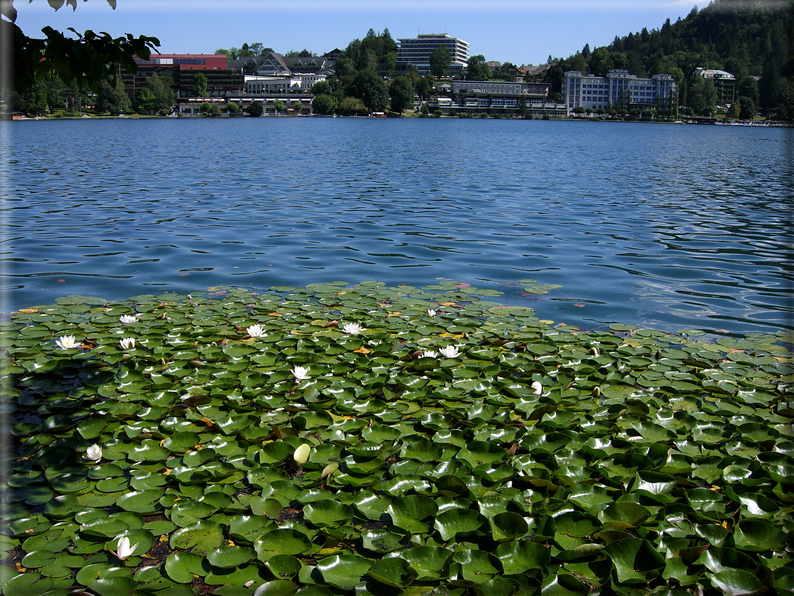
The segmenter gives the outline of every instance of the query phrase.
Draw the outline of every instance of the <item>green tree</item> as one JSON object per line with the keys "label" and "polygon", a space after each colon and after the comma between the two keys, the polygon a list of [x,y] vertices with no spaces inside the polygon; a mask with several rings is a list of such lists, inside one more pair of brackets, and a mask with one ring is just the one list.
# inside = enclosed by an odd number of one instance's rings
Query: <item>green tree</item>
{"label": "green tree", "polygon": [[388,104],[389,99],[388,90],[383,80],[373,70],[366,70],[358,73],[355,78],[352,87],[354,92],[353,96],[360,99],[369,110],[379,112],[384,110]]}
{"label": "green tree", "polygon": [[156,101],[153,93],[150,88],[144,87],[138,90],[133,100],[133,107],[136,113],[143,114],[151,114],[156,111],[155,104]]}
{"label": "green tree", "polygon": [[736,97],[745,97],[750,98],[757,106],[759,102],[759,95],[758,84],[755,78],[751,76],[746,76],[737,81],[736,92]]}
{"label": "green tree", "polygon": [[[17,12],[12,1],[2,0],[0,4],[0,40],[14,40],[13,63],[13,88],[22,93],[33,85],[36,80],[42,80],[48,76],[58,76],[67,86],[74,81],[78,87],[86,87],[98,94],[102,92],[102,81],[107,79],[115,86],[118,70],[116,65],[120,65],[128,72],[137,73],[136,56],[149,60],[151,51],[161,44],[157,38],[141,36],[136,38],[129,34],[115,39],[105,32],[98,34],[88,30],[81,34],[70,28],[76,39],[65,35],[48,26],[43,28],[44,38],[29,38],[16,24]],[[50,0],[49,3],[56,11],[64,5],[64,1]],[[65,3],[76,9],[77,1],[71,0]],[[107,0],[114,9],[117,0]]]}
{"label": "green tree", "polygon": [[124,114],[131,111],[131,102],[124,90],[124,86],[121,80],[117,80],[115,86],[111,86],[107,81],[103,81],[102,90],[98,95],[96,99],[96,111],[102,113],[108,112],[112,115]]}
{"label": "green tree", "polygon": [[303,110],[303,105],[301,101],[297,100],[292,103],[292,107],[296,115],[297,114],[301,114]]}
{"label": "green tree", "polygon": [[467,72],[466,79],[471,80],[490,80],[490,69],[483,55],[476,55],[469,58],[467,64]]}
{"label": "green tree", "polygon": [[147,80],[147,87],[140,90],[137,97],[136,110],[140,113],[146,113],[150,114],[163,113],[167,114],[171,109],[176,100],[176,96],[173,90],[173,80],[169,73],[155,73]]}
{"label": "green tree", "polygon": [[315,96],[312,102],[312,107],[315,112],[324,115],[332,115],[336,107],[336,100],[329,94],[323,93]]}
{"label": "green tree", "polygon": [[209,116],[212,117],[220,117],[222,114],[222,110],[219,104],[212,104],[210,107],[209,112]]}
{"label": "green tree", "polygon": [[441,45],[437,45],[431,54],[429,60],[432,75],[437,78],[445,77],[451,64],[451,56],[445,46]]}
{"label": "green tree", "polygon": [[386,72],[390,77],[396,68],[397,58],[397,52],[389,52],[384,56],[383,61],[383,65]]}
{"label": "green tree", "polygon": [[422,99],[429,100],[431,93],[432,95],[434,84],[434,79],[432,75],[428,74],[420,78],[414,86],[416,94]]}
{"label": "green tree", "polygon": [[734,101],[729,109],[727,113],[727,117],[733,119],[738,119],[740,115],[740,109],[738,101]]}
{"label": "green tree", "polygon": [[406,77],[399,76],[394,79],[389,87],[390,105],[392,110],[402,114],[403,111],[413,105],[414,91],[413,87]]}
{"label": "green tree", "polygon": [[192,91],[194,96],[199,98],[207,96],[207,92],[208,82],[206,76],[202,73],[198,72],[195,76],[193,80]]}
{"label": "green tree", "polygon": [[755,117],[756,113],[756,107],[754,103],[751,98],[745,97],[740,97],[738,101],[739,105],[739,118],[745,120],[751,120]]}
{"label": "green tree", "polygon": [[239,115],[239,109],[240,109],[238,104],[233,102],[228,102],[225,107],[225,111],[229,114],[230,117],[234,117]]}
{"label": "green tree", "polygon": [[253,101],[243,110],[248,114],[253,117],[259,117],[263,115],[264,109],[262,102]]}
{"label": "green tree", "polygon": [[344,98],[337,108],[337,113],[344,116],[357,115],[364,115],[368,113],[368,109],[360,99],[348,96]]}
{"label": "green tree", "polygon": [[284,101],[280,100],[275,100],[274,104],[274,108],[277,114],[278,113],[282,113],[285,109],[285,105]]}
{"label": "green tree", "polygon": [[206,117],[210,115],[210,106],[209,102],[202,102],[200,105],[199,109],[201,114]]}

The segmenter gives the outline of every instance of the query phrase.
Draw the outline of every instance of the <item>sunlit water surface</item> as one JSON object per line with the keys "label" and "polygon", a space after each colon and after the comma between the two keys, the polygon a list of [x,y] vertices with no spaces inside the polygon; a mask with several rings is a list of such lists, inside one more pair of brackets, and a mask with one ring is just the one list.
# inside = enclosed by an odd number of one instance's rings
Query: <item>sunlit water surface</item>
{"label": "sunlit water surface", "polygon": [[[554,121],[244,118],[232,119],[2,122],[2,150],[8,173],[3,205],[2,286],[6,310],[54,302],[57,296],[76,294],[122,299],[145,293],[190,292],[217,286],[240,286],[255,289],[341,280],[353,283],[369,279],[421,287],[443,278],[505,292],[499,301],[535,307],[539,317],[591,329],[618,322],[671,330],[694,328],[742,333],[792,328],[792,268],[790,236],[792,135],[785,129]],[[522,293],[524,279],[562,286],[539,298]]]}

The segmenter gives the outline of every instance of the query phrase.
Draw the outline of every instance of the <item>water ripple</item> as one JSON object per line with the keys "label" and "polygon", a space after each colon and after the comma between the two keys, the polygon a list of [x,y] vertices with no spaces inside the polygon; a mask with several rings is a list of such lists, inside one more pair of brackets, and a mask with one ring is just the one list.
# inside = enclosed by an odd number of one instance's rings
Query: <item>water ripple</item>
{"label": "water ripple", "polygon": [[[533,306],[541,317],[587,327],[618,321],[671,329],[694,327],[742,332],[792,326],[789,161],[792,137],[780,129],[521,121],[396,120],[263,118],[208,120],[125,120],[3,123],[3,157],[11,166],[11,188],[0,210],[6,223],[0,247],[3,291],[11,308],[50,302],[69,292],[122,299],[157,287],[184,293],[218,285],[244,285],[255,289],[343,279],[352,282],[370,279],[420,286],[447,277],[506,292],[506,302]],[[529,278],[563,287],[539,299],[522,296],[520,280]]]}

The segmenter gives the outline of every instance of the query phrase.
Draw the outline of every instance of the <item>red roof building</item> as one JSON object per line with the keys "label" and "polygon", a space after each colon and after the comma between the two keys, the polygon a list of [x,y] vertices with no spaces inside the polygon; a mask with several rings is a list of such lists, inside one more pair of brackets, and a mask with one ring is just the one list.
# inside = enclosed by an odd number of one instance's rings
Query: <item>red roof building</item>
{"label": "red roof building", "polygon": [[224,54],[214,54],[210,55],[198,54],[156,54],[152,53],[149,60],[144,60],[135,56],[135,62],[140,65],[178,66],[180,70],[204,70],[227,69],[227,56]]}

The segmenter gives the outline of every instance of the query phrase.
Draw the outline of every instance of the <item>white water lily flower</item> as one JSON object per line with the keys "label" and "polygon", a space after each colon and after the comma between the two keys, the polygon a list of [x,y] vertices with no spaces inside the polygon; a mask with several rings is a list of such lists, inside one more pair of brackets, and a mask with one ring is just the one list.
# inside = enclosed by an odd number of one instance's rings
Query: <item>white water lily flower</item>
{"label": "white water lily flower", "polygon": [[600,352],[598,348],[596,347],[592,347],[590,351],[594,356],[599,356],[600,354]]}
{"label": "white water lily flower", "polygon": [[534,395],[542,395],[543,391],[543,388],[541,383],[537,381],[536,381],[531,384],[532,391],[533,390]]}
{"label": "white water lily flower", "polygon": [[120,560],[124,560],[128,558],[132,555],[139,544],[131,545],[128,537],[122,537],[118,542],[117,548],[117,552],[110,551],[120,559]]}
{"label": "white water lily flower", "polygon": [[363,331],[363,327],[362,327],[357,323],[347,323],[342,328],[345,333],[352,335],[356,335]]}
{"label": "white water lily flower", "polygon": [[460,352],[456,346],[448,346],[439,350],[440,354],[446,358],[454,358],[459,356]]}
{"label": "white water lily flower", "polygon": [[120,346],[123,350],[132,349],[135,347],[135,339],[133,338],[124,338],[120,340]]}
{"label": "white water lily flower", "polygon": [[293,459],[300,465],[305,464],[308,460],[310,452],[310,445],[306,444],[303,444],[296,448],[293,455]]}
{"label": "white water lily flower", "polygon": [[122,324],[126,325],[131,324],[137,322],[137,315],[122,315],[119,320]]}
{"label": "white water lily flower", "polygon": [[102,458],[102,450],[100,446],[93,444],[87,448],[86,453],[84,457],[92,461],[97,462]]}
{"label": "white water lily flower", "polygon": [[263,327],[259,324],[255,324],[247,328],[246,330],[249,336],[253,338],[265,336],[265,331]]}
{"label": "white water lily flower", "polygon": [[71,335],[67,336],[63,336],[59,337],[56,341],[57,346],[61,349],[69,349],[76,348],[80,347],[80,343],[75,340],[75,336]]}
{"label": "white water lily flower", "polygon": [[297,366],[292,369],[292,372],[295,377],[297,381],[305,380],[305,379],[309,378],[309,368],[300,366]]}
{"label": "white water lily flower", "polygon": [[433,309],[429,309],[426,311],[428,316],[432,317],[436,316],[437,312]]}
{"label": "white water lily flower", "polygon": [[437,358],[438,355],[437,352],[430,350],[426,351],[421,352],[421,357],[424,358]]}

